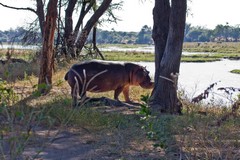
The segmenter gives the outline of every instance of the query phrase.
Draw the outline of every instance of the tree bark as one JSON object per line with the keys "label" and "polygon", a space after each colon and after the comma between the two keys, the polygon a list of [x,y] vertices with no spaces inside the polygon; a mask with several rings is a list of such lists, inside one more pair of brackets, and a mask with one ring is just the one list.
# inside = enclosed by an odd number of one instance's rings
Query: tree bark
{"label": "tree bark", "polygon": [[44,16],[45,18],[44,11],[44,5],[42,1],[43,0],[36,0],[37,4],[37,8],[36,13],[38,17],[39,23],[40,28],[42,36],[43,38],[44,28],[44,22],[45,24]]}
{"label": "tree bark", "polygon": [[97,40],[96,36],[97,32],[97,26],[96,24],[93,28],[92,35],[93,33],[92,39],[93,49],[96,55],[99,54],[99,56],[100,56],[102,60],[106,60],[105,59],[100,50],[98,49],[97,44]]}
{"label": "tree bark", "polygon": [[65,11],[65,20],[64,37],[64,45],[66,48],[65,54],[67,55],[68,51],[69,53],[72,57],[75,57],[75,54],[73,50],[74,46],[73,47],[74,42],[73,31],[73,21],[72,17],[75,5],[76,5],[77,0],[69,0],[68,5]]}
{"label": "tree bark", "polygon": [[73,22],[72,17],[75,5],[76,5],[77,0],[69,0],[68,5],[65,11],[65,29],[64,38],[68,39],[71,34],[72,34],[73,30]]}
{"label": "tree bark", "polygon": [[[153,110],[159,112],[177,113],[181,112],[181,105],[177,97],[177,91],[178,75],[180,66],[180,62],[182,51],[182,47],[184,35],[185,22],[186,18],[186,8],[187,4],[186,0],[171,0],[171,9],[168,9],[170,4],[168,0],[155,0],[155,7],[153,11],[154,20],[153,37],[155,45],[155,61],[156,67],[155,80],[155,84],[150,99],[150,105]],[[169,24],[167,38],[166,37],[168,22]],[[169,21],[166,20],[169,14]]]}
{"label": "tree bark", "polygon": [[[94,3],[93,2],[93,1],[88,2],[84,1],[82,5],[81,11],[79,17],[79,18],[75,27],[74,32],[74,37],[77,37],[77,35],[79,31],[81,24],[82,26],[83,20],[85,16],[89,11],[92,7]],[[89,3],[88,5],[86,4]]]}
{"label": "tree bark", "polygon": [[163,56],[167,41],[167,38],[169,30],[169,25],[170,9],[170,5],[169,0],[156,0],[155,5],[153,11],[153,21],[154,21],[152,37],[154,41],[155,51],[155,68],[156,68],[155,72],[155,76],[154,81],[157,82],[159,77],[160,68],[160,64]]}
{"label": "tree bark", "polygon": [[100,17],[101,17],[108,8],[110,5],[112,1],[113,0],[104,0],[100,6],[88,21],[84,28],[83,29],[80,35],[79,39],[76,44],[76,46],[79,52],[81,52],[82,49],[84,45],[91,30]]}
{"label": "tree bark", "polygon": [[54,63],[54,33],[56,28],[57,10],[57,6],[58,0],[50,0],[48,4],[47,11],[46,19],[44,27],[43,41],[43,45],[41,55],[40,67],[40,71],[38,83],[38,89],[41,94],[44,94],[50,91],[51,86],[52,82],[52,74]]}

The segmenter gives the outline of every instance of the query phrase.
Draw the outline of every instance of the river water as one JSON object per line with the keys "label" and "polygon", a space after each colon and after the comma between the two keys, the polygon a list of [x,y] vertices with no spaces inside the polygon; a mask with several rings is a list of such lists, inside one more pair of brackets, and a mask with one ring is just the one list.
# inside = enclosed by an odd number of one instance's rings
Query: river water
{"label": "river water", "polygon": [[[181,63],[180,68],[179,79],[178,86],[179,90],[184,90],[186,94],[190,99],[198,95],[204,91],[208,87],[213,83],[217,82],[210,96],[207,101],[214,98],[214,101],[219,103],[229,103],[230,101],[228,100],[230,97],[222,91],[217,90],[218,88],[223,87],[230,87],[239,88],[240,90],[240,75],[238,74],[230,73],[231,70],[236,69],[240,69],[240,61],[238,60],[228,60],[224,59],[221,61],[214,62],[194,63]],[[151,77],[154,77],[155,68],[155,64],[152,62],[140,62],[137,64],[140,64],[146,67],[150,72]],[[236,93],[232,95],[236,97]]]}
{"label": "river water", "polygon": [[[100,50],[104,52],[105,51],[115,51],[130,52],[143,52],[150,53],[154,53],[154,47],[153,45],[149,45],[149,46],[133,48],[123,48],[111,46],[111,47],[104,48],[100,48]],[[184,52],[181,54],[185,55],[189,55],[200,54],[204,54],[204,52]]]}

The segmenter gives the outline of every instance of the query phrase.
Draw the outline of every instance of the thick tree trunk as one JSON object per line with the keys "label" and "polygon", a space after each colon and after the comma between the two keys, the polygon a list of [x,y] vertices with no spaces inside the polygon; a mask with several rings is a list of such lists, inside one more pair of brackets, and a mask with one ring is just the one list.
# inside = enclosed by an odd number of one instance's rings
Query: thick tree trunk
{"label": "thick tree trunk", "polygon": [[160,64],[163,56],[167,41],[167,38],[169,30],[169,25],[170,9],[170,5],[169,0],[155,0],[155,6],[153,10],[153,18],[154,22],[153,29],[152,37],[153,37],[155,49],[155,68],[156,68],[155,72],[155,76],[154,81],[157,82],[159,77],[160,68]]}
{"label": "thick tree trunk", "polygon": [[154,111],[161,112],[176,113],[181,111],[180,104],[177,97],[177,85],[178,81],[177,81],[179,70],[182,51],[182,47],[184,35],[184,31],[186,15],[186,0],[172,0],[171,4],[171,8],[169,20],[169,29],[166,44],[163,52],[162,48],[165,41],[165,35],[166,31],[159,30],[164,26],[162,25],[167,26],[167,21],[162,18],[165,14],[160,15],[162,19],[158,21],[156,16],[160,16],[158,12],[162,12],[166,11],[167,15],[170,11],[167,9],[169,4],[168,0],[155,0],[154,17],[154,24],[155,26],[153,30],[153,36],[156,47],[155,46],[156,61],[155,59],[156,67],[155,80],[155,84],[150,100],[150,105]]}
{"label": "thick tree trunk", "polygon": [[38,83],[38,88],[39,92],[43,94],[47,93],[50,89],[52,82],[52,74],[54,62],[54,33],[56,28],[57,10],[57,4],[58,0],[50,0],[48,4],[47,11],[46,19],[44,28],[43,41],[43,45],[42,49],[40,67],[40,71]]}
{"label": "thick tree trunk", "polygon": [[113,0],[104,0],[100,6],[89,20],[83,29],[80,35],[79,39],[76,44],[76,46],[79,52],[81,52],[82,49],[84,45],[91,30],[100,17],[101,17],[108,8],[110,5],[112,1]]}

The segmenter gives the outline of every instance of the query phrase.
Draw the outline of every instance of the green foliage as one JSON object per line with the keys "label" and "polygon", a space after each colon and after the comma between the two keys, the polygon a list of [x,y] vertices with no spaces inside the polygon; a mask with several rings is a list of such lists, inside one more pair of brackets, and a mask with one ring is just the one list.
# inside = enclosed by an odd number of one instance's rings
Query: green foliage
{"label": "green foliage", "polygon": [[106,51],[105,53],[104,51],[104,56],[106,60],[117,61],[130,61],[134,62],[145,61],[153,62],[154,58],[154,54],[150,53],[140,52],[128,52],[112,51]]}
{"label": "green foliage", "polygon": [[142,115],[141,116],[141,120],[143,123],[142,129],[145,129],[147,133],[147,137],[150,139],[154,139],[156,134],[154,130],[153,129],[153,121],[154,117],[152,116],[151,115],[151,111],[148,105],[149,97],[149,95],[143,96],[145,95],[141,95],[141,100],[142,102],[140,110],[138,111],[138,114]]}
{"label": "green foliage", "polygon": [[193,26],[192,28],[191,24],[186,24],[185,32],[185,36],[184,41],[187,42],[207,42],[214,41],[225,42],[232,41],[237,42],[239,38],[239,36],[240,30],[239,25],[234,26],[230,26],[227,22],[225,25],[217,25],[213,30],[205,28],[206,27],[197,26]]}
{"label": "green foliage", "polygon": [[229,71],[232,73],[240,74],[240,69],[235,69],[233,70]]}
{"label": "green foliage", "polygon": [[153,41],[151,36],[152,32],[152,31],[151,27],[149,27],[146,25],[144,25],[139,33],[138,33],[136,41],[137,44],[153,44]]}
{"label": "green foliage", "polygon": [[0,102],[2,107],[10,106],[12,104],[17,101],[17,97],[15,93],[14,92],[12,87],[7,85],[6,81],[3,81],[0,77]]}
{"label": "green foliage", "polygon": [[38,32],[36,28],[36,30],[33,30],[33,28],[29,29],[25,29],[22,27],[17,27],[15,30],[11,29],[4,31],[0,31],[0,42],[13,42],[21,44],[32,44],[41,43],[41,33]]}
{"label": "green foliage", "polygon": [[144,116],[142,117],[148,117],[152,114],[151,113],[150,109],[148,105],[149,95],[143,96],[145,95],[141,95],[141,101],[144,103],[141,104],[141,108],[139,112],[137,113]]}

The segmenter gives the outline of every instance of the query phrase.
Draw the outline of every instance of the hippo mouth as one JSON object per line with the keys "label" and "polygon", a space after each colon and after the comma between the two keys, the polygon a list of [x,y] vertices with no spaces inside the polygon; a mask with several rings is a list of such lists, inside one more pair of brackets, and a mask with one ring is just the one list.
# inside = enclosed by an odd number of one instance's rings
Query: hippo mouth
{"label": "hippo mouth", "polygon": [[154,86],[154,82],[149,81],[151,82],[148,81],[145,81],[138,84],[140,85],[140,86],[145,89],[152,89]]}

